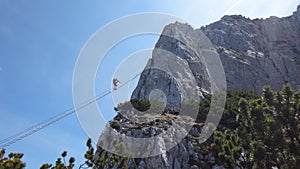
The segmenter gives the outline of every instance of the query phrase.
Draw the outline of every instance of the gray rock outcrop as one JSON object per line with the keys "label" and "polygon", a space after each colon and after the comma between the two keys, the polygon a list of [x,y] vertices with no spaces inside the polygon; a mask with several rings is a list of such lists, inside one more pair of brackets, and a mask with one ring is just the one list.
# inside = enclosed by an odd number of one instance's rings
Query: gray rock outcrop
{"label": "gray rock outcrop", "polygon": [[[169,142],[174,142],[174,137],[168,138],[158,139],[155,145],[146,144],[140,145],[142,146],[134,151],[144,151],[150,152],[154,149],[159,149],[162,154],[145,158],[130,158],[127,160],[119,160],[113,167],[109,166],[108,162],[103,162],[99,164],[100,168],[122,168],[127,165],[131,169],[165,169],[163,168],[178,169],[182,168],[187,169],[204,167],[208,168],[217,167],[211,153],[207,151],[207,147],[205,144],[201,144],[198,137],[203,127],[203,123],[195,123],[193,119],[188,117],[169,114],[159,115],[152,117],[153,121],[152,123],[136,123],[123,117],[120,113],[109,123],[112,128],[107,125],[99,140],[99,144],[103,147],[107,147],[111,150],[116,151],[117,154],[120,153],[120,149],[113,150],[113,147],[120,147],[119,144],[126,145],[127,143],[127,139],[118,139],[117,136],[112,139],[110,136],[115,132],[117,132],[121,135],[137,138],[149,138],[167,131],[172,124],[181,123],[192,126],[186,137],[173,147],[166,152],[166,145]],[[111,159],[112,153],[104,150],[99,146],[96,155],[96,160],[100,156],[104,156]],[[171,130],[172,135],[176,135],[181,130]],[[140,146],[133,142],[129,142],[136,146]],[[149,118],[141,116],[140,118]],[[128,150],[126,148],[123,153]],[[130,151],[126,153],[130,154]]]}
{"label": "gray rock outcrop", "polygon": [[[293,88],[298,89],[300,84],[300,6],[298,6],[297,11],[290,16],[282,18],[272,17],[265,19],[256,19],[252,20],[239,15],[225,16],[219,21],[204,27],[194,30],[191,26],[177,22],[166,26],[153,51],[152,58],[141,75],[137,86],[132,95],[131,99],[154,99],[163,100],[167,107],[177,110],[180,106],[180,101],[186,99],[186,100],[201,99],[203,93],[211,93],[212,89],[211,76],[205,61],[205,57],[209,57],[204,51],[216,52],[219,56],[224,68],[226,79],[227,89],[250,90],[261,92],[263,85],[270,85],[276,91],[280,90],[284,84],[289,83]],[[188,169],[211,168],[224,168],[215,164],[214,159],[206,148],[205,144],[201,144],[197,138],[200,134],[204,124],[198,124],[188,119],[180,119],[183,117],[170,114],[156,115],[157,120],[151,121],[148,123],[138,124],[118,114],[111,123],[115,123],[113,129],[106,128],[102,135],[103,140],[108,139],[111,132],[117,132],[125,136],[129,136],[135,138],[145,138],[154,136],[160,134],[174,124],[181,120],[192,125],[188,135],[175,146],[167,151],[165,147],[167,141],[163,139],[158,141],[156,145],[161,152],[161,155],[144,158],[130,158],[126,164],[120,161],[112,167],[107,164],[103,168],[121,168],[125,165],[132,169],[138,168],[145,169],[159,168],[164,169]],[[111,154],[98,147],[96,157],[104,156],[108,158]],[[147,145],[142,148],[151,151],[153,145]],[[177,134],[175,130],[173,134]]]}
{"label": "gray rock outcrop", "polygon": [[[188,90],[191,93],[197,92],[200,97],[202,92],[206,92],[211,93],[211,79],[204,60],[207,55],[201,51],[206,50],[216,50],[222,62],[226,77],[227,89],[250,90],[261,92],[263,85],[270,85],[276,91],[280,90],[284,84],[289,83],[293,88],[297,89],[300,83],[300,8],[298,5],[297,11],[290,16],[282,18],[272,17],[265,19],[257,19],[251,20],[240,15],[224,16],[221,20],[207,26],[198,29],[194,29],[189,25],[176,22],[165,27],[153,51],[152,58],[147,65],[139,80],[138,84],[132,95],[132,99],[149,99],[149,94],[152,89],[159,88],[164,92],[167,98],[169,107],[177,108],[178,100],[180,100],[180,95]],[[146,69],[151,66],[160,67],[164,67],[167,65],[173,67],[167,72],[174,72],[178,71],[175,77],[172,73],[168,75],[164,72],[158,73],[156,70]],[[185,82],[184,78],[189,79],[195,78],[196,86],[185,83],[188,87],[180,91],[178,82]],[[168,63],[172,59],[179,64],[176,65]]]}

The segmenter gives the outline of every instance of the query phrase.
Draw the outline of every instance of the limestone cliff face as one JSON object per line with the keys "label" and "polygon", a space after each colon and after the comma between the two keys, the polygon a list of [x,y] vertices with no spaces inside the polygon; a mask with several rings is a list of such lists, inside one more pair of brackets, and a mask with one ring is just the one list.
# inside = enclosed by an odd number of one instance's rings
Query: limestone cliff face
{"label": "limestone cliff face", "polygon": [[206,67],[203,62],[203,57],[200,50],[214,50],[213,46],[206,37],[202,31],[194,31],[189,25],[176,22],[176,23],[166,26],[163,31],[152,53],[152,57],[149,61],[139,80],[138,84],[132,95],[132,99],[150,99],[152,90],[160,90],[162,94],[165,94],[167,106],[174,109],[179,109],[181,101],[198,99],[202,97],[202,92],[210,90],[209,77],[206,70]]}
{"label": "limestone cliff face", "polygon": [[300,83],[300,9],[298,6],[298,10],[291,16],[283,18],[271,17],[267,19],[259,19],[251,20],[241,16],[225,16],[219,21],[205,27],[201,28],[205,33],[217,49],[223,64],[226,75],[228,89],[239,89],[260,91],[264,85],[271,85],[274,90],[280,90],[284,84],[288,83],[296,89]]}
{"label": "limestone cliff face", "polygon": [[[194,29],[187,24],[175,23],[166,26],[153,52],[152,58],[148,63],[140,78],[137,86],[132,95],[132,99],[148,99],[152,97],[157,98],[161,97],[165,98],[166,104],[169,108],[178,109],[183,98],[189,100],[201,98],[204,92],[211,93],[210,73],[203,61],[207,56],[203,51],[209,50],[218,54],[223,65],[226,77],[227,89],[231,89],[252,90],[260,92],[264,85],[270,85],[274,90],[278,90],[282,88],[283,84],[288,83],[294,88],[299,88],[300,82],[300,5],[297,10],[293,15],[284,18],[272,17],[265,19],[258,19],[252,20],[239,15],[229,16],[225,16],[219,21],[204,27],[198,29]],[[206,150],[205,144],[200,144],[198,137],[202,130],[203,125],[195,123],[185,138],[178,145],[167,151],[165,148],[166,143],[163,139],[157,142],[161,155],[145,158],[136,159],[132,158],[127,160],[126,164],[121,161],[112,166],[104,165],[104,168],[122,168],[125,164],[130,168],[147,168],[178,169],[223,168],[214,164],[214,158]],[[157,120],[152,121],[147,124],[139,124],[126,118],[119,114],[113,121],[118,125],[113,129],[106,128],[101,137],[104,139],[108,138],[112,130],[127,136],[138,138],[151,137],[160,133],[182,118],[169,114],[161,115],[157,115]],[[108,157],[108,153],[99,148],[96,155]],[[145,149],[151,151],[153,145],[146,145]],[[186,119],[182,119],[186,123],[193,123]],[[165,94],[163,97],[161,91]]]}
{"label": "limestone cliff face", "polygon": [[[150,118],[145,115],[137,118],[144,118],[149,119],[149,123],[136,123],[124,117],[122,112],[117,115],[110,123],[111,129],[107,126],[103,132],[99,140],[100,145],[106,144],[104,147],[119,153],[123,150],[117,145],[129,145],[129,149],[133,145],[138,148],[134,151],[143,153],[147,152],[151,153],[155,149],[161,150],[161,155],[152,156],[145,158],[125,158],[120,156],[116,157],[111,153],[106,151],[99,146],[96,153],[96,160],[102,157],[102,161],[98,162],[98,168],[111,169],[109,168],[119,169],[128,167],[130,169],[197,169],[204,168],[223,169],[222,167],[217,165],[211,153],[207,149],[207,145],[199,143],[199,136],[203,128],[203,123],[195,123],[193,119],[189,117],[169,114],[157,115]],[[123,136],[127,136],[135,138],[149,138],[162,134],[168,130],[172,125],[177,123],[182,123],[192,126],[186,137],[177,144],[167,151],[166,150],[167,144],[174,141],[172,137],[170,138],[159,137],[155,144],[144,144],[136,143],[133,141],[128,142],[128,139],[122,139]],[[175,136],[180,134],[181,130],[172,130],[171,135]],[[112,140],[111,136],[116,132],[120,133],[120,139],[115,136]],[[112,160],[116,161],[112,164],[108,164]],[[112,150],[116,147],[116,150]]]}
{"label": "limestone cliff face", "polygon": [[[289,83],[293,88],[297,88],[300,83],[300,6],[291,16],[285,18],[271,17],[267,19],[256,19],[252,20],[239,15],[225,16],[219,21],[199,29],[194,29],[190,26],[186,24],[176,23],[166,26],[154,49],[152,57],[147,66],[148,67],[158,62],[164,62],[164,64],[155,64],[162,67],[169,64],[170,57],[178,60],[188,66],[181,66],[185,70],[181,70],[178,66],[174,68],[179,71],[178,76],[172,79],[172,77],[160,74],[155,71],[147,69],[141,75],[138,85],[132,94],[132,98],[149,98],[149,94],[152,89],[158,88],[165,92],[167,100],[171,100],[170,107],[174,106],[180,99],[180,94],[178,94],[178,84],[173,82],[183,81],[177,77],[194,77],[199,91],[204,91],[211,92],[211,81],[203,58],[208,57],[200,51],[207,50],[215,50],[211,47],[215,48],[222,62],[226,76],[227,89],[252,90],[260,92],[264,85],[271,85],[274,90],[280,90],[283,84]],[[189,91],[198,89],[186,87]]]}

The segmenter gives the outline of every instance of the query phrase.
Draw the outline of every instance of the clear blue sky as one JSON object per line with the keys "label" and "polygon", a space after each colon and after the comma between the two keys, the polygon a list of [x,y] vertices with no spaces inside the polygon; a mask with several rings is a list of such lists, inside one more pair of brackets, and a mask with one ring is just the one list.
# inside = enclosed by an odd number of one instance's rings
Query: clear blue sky
{"label": "clear blue sky", "polygon": [[[185,1],[173,0],[138,0],[84,1],[72,1],[46,0],[42,1],[26,0],[13,1],[9,0],[0,0],[0,7],[0,136],[1,140],[11,135],[73,106],[72,99],[72,76],[77,57],[84,44],[93,33],[106,24],[120,17],[141,12],[160,12],[177,16],[187,21],[196,28],[218,20],[225,14],[242,14],[251,18],[264,18],[272,15],[285,16],[292,14],[299,2],[298,0],[289,1],[283,0],[229,0],[222,3],[218,0],[203,1],[199,0],[189,0]],[[28,168],[38,168],[43,162],[54,162],[63,150],[67,150],[69,154],[76,157],[77,166],[82,162],[87,136],[82,129],[75,114],[9,147],[7,151],[21,152],[25,154],[24,159],[27,163]],[[126,44],[115,48],[111,53],[124,57],[134,51],[145,48],[153,47],[157,37],[150,37],[142,39],[146,43],[138,43],[142,40],[137,37],[135,43],[130,41]],[[109,99],[101,101],[108,119],[113,115],[111,104],[105,104]],[[96,79],[96,87],[103,83],[110,85],[110,81],[103,82],[100,74]],[[96,88],[95,92],[101,92],[101,87]]]}

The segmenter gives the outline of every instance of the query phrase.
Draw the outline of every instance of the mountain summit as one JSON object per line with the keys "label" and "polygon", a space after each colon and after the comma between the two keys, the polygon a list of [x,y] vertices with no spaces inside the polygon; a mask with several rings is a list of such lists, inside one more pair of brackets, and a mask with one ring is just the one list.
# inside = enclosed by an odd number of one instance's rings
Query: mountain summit
{"label": "mountain summit", "polygon": [[[163,114],[148,115],[146,114],[132,118],[135,120],[139,118],[144,122],[134,121],[128,117],[137,115],[133,109],[124,111],[117,108],[118,114],[105,129],[99,138],[99,144],[110,148],[115,147],[115,152],[121,152],[126,150],[124,144],[133,147],[139,147],[135,150],[140,153],[159,151],[159,155],[142,158],[133,158],[114,155],[99,146],[96,153],[96,158],[100,168],[128,168],[133,169],[138,168],[142,169],[147,168],[178,169],[225,168],[216,163],[209,146],[202,143],[198,136],[210,127],[195,121],[188,117],[176,115],[176,111],[180,108],[181,101],[188,101],[196,99],[203,99],[208,94],[213,94],[214,81],[219,81],[218,77],[212,81],[210,68],[214,68],[212,63],[204,62],[206,58],[218,56],[222,63],[226,78],[226,84],[228,90],[242,90],[260,92],[265,85],[270,85],[275,91],[279,91],[283,85],[289,83],[295,90],[300,86],[300,5],[297,10],[290,16],[282,18],[272,17],[265,19],[250,19],[240,15],[224,16],[221,20],[196,30],[187,24],[176,22],[165,27],[152,53],[152,57],[148,62],[131,97],[132,100],[156,99],[161,98],[169,110],[165,109]],[[171,149],[165,148],[171,143],[177,142],[172,138],[161,138],[156,136],[170,129],[170,135],[175,136],[185,134],[175,128],[177,123],[192,126],[185,137]],[[144,138],[155,137],[155,143],[147,144],[136,143],[132,141],[124,140],[125,137],[136,138]],[[233,123],[237,120],[227,113]],[[118,107],[128,107],[129,102]],[[121,138],[114,137],[118,133]],[[261,98],[255,95],[254,99]],[[220,123],[222,129],[225,125]]]}
{"label": "mountain summit", "polygon": [[[202,57],[207,57],[199,49],[209,48],[213,46],[217,52],[223,65],[226,77],[227,90],[251,90],[261,92],[262,86],[269,85],[277,91],[281,89],[283,85],[289,83],[294,89],[299,88],[300,80],[300,5],[296,11],[290,16],[282,18],[272,17],[265,19],[256,19],[252,20],[240,15],[225,16],[219,21],[198,29],[193,29],[190,25],[177,22],[166,26],[154,49],[151,59],[146,67],[149,67],[157,62],[166,62],[163,64],[156,64],[164,67],[168,62],[171,52],[181,63],[181,65],[188,65],[188,67],[183,66],[184,69],[176,74],[186,73],[178,76],[181,77],[194,77],[196,81],[200,91],[211,92],[211,85],[209,73]],[[173,77],[169,77],[168,73],[157,72],[157,70],[153,70],[145,69],[140,78],[137,86],[132,95],[132,99],[148,99],[151,89],[158,88],[165,92],[168,101],[175,102],[179,99],[179,95],[175,93],[176,85],[171,82]],[[171,108],[176,103],[170,103]],[[178,67],[172,69],[179,69]]]}

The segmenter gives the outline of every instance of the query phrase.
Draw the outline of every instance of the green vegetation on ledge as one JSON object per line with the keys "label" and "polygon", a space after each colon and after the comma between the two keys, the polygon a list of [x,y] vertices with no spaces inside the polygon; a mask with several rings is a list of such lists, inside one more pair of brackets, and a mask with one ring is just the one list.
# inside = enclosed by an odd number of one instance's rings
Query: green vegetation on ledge
{"label": "green vegetation on ledge", "polygon": [[[244,169],[257,168],[269,168],[276,167],[279,169],[296,169],[300,167],[300,91],[294,91],[289,85],[285,85],[281,92],[273,92],[269,86],[264,87],[261,95],[254,92],[244,91],[229,91],[227,94],[227,99],[224,113],[219,125],[211,138],[204,143],[202,147],[193,147],[193,150],[201,152],[205,154],[211,153],[214,158],[214,164],[223,166],[230,169],[236,167]],[[128,168],[128,162],[129,158],[120,157],[109,153],[104,150],[98,149],[101,153],[100,159],[95,159],[95,152],[90,139],[87,142],[88,149],[85,156],[86,162],[78,167],[83,168],[111,167]],[[25,168],[25,164],[21,159],[24,154],[16,153],[11,153],[5,158],[5,151],[1,149],[0,156],[0,169],[21,169]],[[55,164],[43,164],[40,169],[69,169],[74,168],[75,158],[70,157],[67,164],[65,158],[68,152],[62,152],[61,157],[57,159]],[[211,96],[207,94],[200,104],[199,111],[195,125],[201,128],[209,110]],[[141,110],[148,110],[150,106],[148,101],[140,101],[135,100],[133,104]],[[174,110],[162,109],[164,114],[172,114],[172,116],[165,116],[164,118],[170,117],[174,118],[185,118],[175,115],[179,113]],[[189,162],[194,165],[202,164],[202,168],[211,168],[212,162],[196,161]],[[127,108],[131,107],[129,102],[125,102],[114,109],[117,111],[123,111]],[[118,131],[121,126],[120,122],[113,119],[110,123],[112,127]],[[185,139],[195,139],[195,136],[187,135]],[[161,110],[161,105],[158,105],[154,110]],[[141,128],[145,127],[146,124],[137,124]],[[161,118],[157,122],[168,120]],[[138,163],[139,159],[135,159],[134,162]],[[125,147],[120,144],[119,147]]]}

